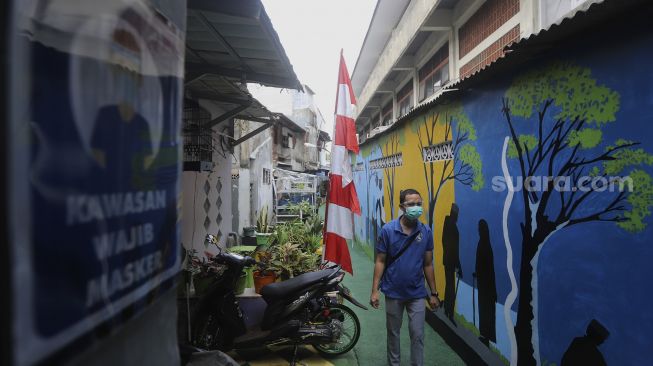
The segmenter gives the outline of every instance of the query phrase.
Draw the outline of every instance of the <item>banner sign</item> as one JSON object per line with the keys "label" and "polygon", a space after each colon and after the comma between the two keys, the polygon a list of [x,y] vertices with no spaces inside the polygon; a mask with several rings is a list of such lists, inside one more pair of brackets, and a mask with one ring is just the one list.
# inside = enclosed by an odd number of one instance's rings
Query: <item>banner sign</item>
{"label": "banner sign", "polygon": [[83,1],[56,0],[52,1],[14,1],[15,8],[11,56],[10,97],[13,113],[10,119],[10,225],[12,265],[15,364],[26,365],[41,361],[102,324],[114,326],[122,321],[117,315],[129,307],[130,315],[142,311],[170,285],[180,268],[180,244],[179,209],[181,162],[181,104],[183,92],[184,26],[168,19],[165,13],[185,14],[186,5],[183,0],[163,11],[148,1],[87,0]]}

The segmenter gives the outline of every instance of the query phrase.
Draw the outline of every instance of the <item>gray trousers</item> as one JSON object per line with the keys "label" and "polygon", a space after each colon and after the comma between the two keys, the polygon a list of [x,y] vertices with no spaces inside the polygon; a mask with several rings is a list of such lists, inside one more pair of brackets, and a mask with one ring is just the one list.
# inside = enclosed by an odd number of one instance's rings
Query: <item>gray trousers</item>
{"label": "gray trousers", "polygon": [[385,297],[387,337],[387,360],[389,366],[400,366],[400,332],[402,324],[404,307],[407,311],[409,320],[409,332],[411,343],[411,366],[423,366],[424,333],[425,313],[425,304],[424,299],[401,300]]}

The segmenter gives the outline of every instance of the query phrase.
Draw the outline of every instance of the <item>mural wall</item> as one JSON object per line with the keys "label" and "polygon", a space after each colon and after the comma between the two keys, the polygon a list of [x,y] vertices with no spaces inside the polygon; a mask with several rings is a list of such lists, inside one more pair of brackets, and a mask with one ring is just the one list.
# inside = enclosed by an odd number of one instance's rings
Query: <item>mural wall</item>
{"label": "mural wall", "polygon": [[[653,320],[648,310],[653,299],[648,282],[653,270],[648,262],[653,256],[651,207],[653,203],[653,127],[653,75],[645,64],[653,52],[650,46],[653,38],[649,35],[610,45],[608,53],[601,37],[573,42],[506,75],[502,75],[463,91],[454,100],[442,101],[424,113],[363,145],[353,169],[364,215],[356,220],[356,239],[372,248],[380,224],[397,217],[399,191],[408,187],[420,190],[426,206],[422,221],[432,227],[434,235],[437,286],[444,299],[444,312],[451,327],[464,327],[477,334],[482,342],[513,364],[569,364],[581,357],[585,364],[644,364],[653,354],[649,346]],[[380,202],[385,216],[378,222],[375,203]]]}

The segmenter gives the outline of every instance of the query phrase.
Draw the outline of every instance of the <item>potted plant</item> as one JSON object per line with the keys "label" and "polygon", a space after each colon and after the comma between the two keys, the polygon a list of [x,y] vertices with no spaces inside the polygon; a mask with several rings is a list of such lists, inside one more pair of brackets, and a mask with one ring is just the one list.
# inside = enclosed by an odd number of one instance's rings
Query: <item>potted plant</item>
{"label": "potted plant", "polygon": [[261,289],[266,285],[275,282],[277,278],[277,268],[272,263],[272,253],[268,251],[262,250],[264,251],[257,251],[256,255],[257,261],[257,267],[253,274],[255,292],[260,294]]}
{"label": "potted plant", "polygon": [[282,279],[286,279],[291,278],[297,275],[315,270],[319,263],[320,257],[314,252],[307,251],[298,243],[288,242],[271,247],[271,261],[273,265],[279,269],[279,274]]}
{"label": "potted plant", "polygon": [[268,210],[267,206],[263,206],[257,217],[256,228],[257,245],[267,245],[272,232],[273,232],[272,227],[269,220],[268,214]]}
{"label": "potted plant", "polygon": [[205,257],[199,257],[197,250],[192,249],[187,251],[182,267],[184,275],[184,284],[180,288],[181,296],[187,297],[201,296],[209,286],[217,280],[223,272],[225,268],[210,261],[212,254],[205,251]]}
{"label": "potted plant", "polygon": [[312,216],[315,212],[314,208],[308,200],[303,200],[298,203],[289,203],[287,206],[288,211],[293,215],[295,215],[299,218],[298,222],[301,222],[308,217]]}

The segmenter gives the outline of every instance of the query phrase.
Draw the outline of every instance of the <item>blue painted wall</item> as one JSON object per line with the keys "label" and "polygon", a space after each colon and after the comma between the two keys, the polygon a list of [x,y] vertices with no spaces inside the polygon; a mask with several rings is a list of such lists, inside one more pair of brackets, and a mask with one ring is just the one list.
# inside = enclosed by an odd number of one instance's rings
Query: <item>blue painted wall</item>
{"label": "blue painted wall", "polygon": [[[541,248],[536,280],[539,360],[548,364],[560,364],[563,355],[574,338],[582,336],[591,319],[596,319],[610,332],[609,338],[598,348],[608,364],[631,365],[647,364],[653,355],[650,346],[653,329],[653,313],[649,311],[653,296],[650,280],[653,276],[653,222],[649,214],[653,197],[650,178],[653,174],[653,70],[649,65],[653,55],[653,37],[649,30],[620,36],[616,34],[572,37],[567,43],[508,74],[496,74],[491,80],[463,91],[459,98],[465,113],[475,126],[477,138],[474,144],[482,159],[485,184],[478,192],[455,182],[455,203],[459,206],[460,258],[464,275],[457,297],[456,311],[472,324],[473,320],[472,290],[474,285],[471,274],[475,271],[476,251],[479,240],[478,221],[483,218],[488,222],[494,258],[497,293],[496,323],[497,343],[493,345],[509,360],[511,351],[503,313],[503,305],[511,288],[506,262],[508,253],[502,228],[502,214],[506,191],[497,191],[492,182],[493,177],[502,176],[501,159],[504,138],[511,135],[501,101],[507,96],[514,97],[508,90],[528,74],[548,69],[553,65],[567,65],[583,72],[601,88],[606,88],[617,96],[613,121],[593,123],[590,115],[585,126],[601,130],[600,142],[594,146],[590,141],[587,149],[579,149],[579,156],[599,156],[621,139],[641,143],[627,150],[641,152],[618,156],[633,167],[621,173],[626,176],[637,169],[650,180],[636,181],[638,198],[622,202],[626,209],[614,211],[622,217],[636,204],[641,218],[637,225],[619,225],[614,222],[591,221],[564,228],[552,234]],[[524,221],[524,203],[521,192],[517,192],[510,207],[508,219],[508,233],[512,244],[513,270],[520,283],[520,261],[522,253],[522,232],[520,226]],[[373,241],[365,229],[367,188],[373,201],[384,196],[383,189],[367,184],[364,170],[354,172],[364,217],[356,218],[356,237],[372,245]],[[614,195],[597,193],[579,207],[575,217],[581,217],[609,206]],[[519,134],[537,135],[537,113],[527,118],[513,114],[513,123]],[[370,157],[380,157],[381,151],[376,141],[362,146],[373,151],[364,161],[368,165]],[[548,112],[546,122],[552,124],[562,109],[554,104]],[[520,175],[518,161],[513,158],[507,161],[512,177]],[[404,170],[421,170],[423,161],[405,161]],[[565,161],[573,149],[563,150],[553,164],[556,168]],[[552,199],[547,211],[551,214],[561,211],[560,202]],[[519,304],[516,300],[511,309],[511,318],[516,321]],[[609,108],[599,102],[586,106],[587,110]],[[402,128],[409,134],[409,120]],[[449,214],[438,209],[436,216]],[[568,97],[577,98],[571,90]],[[435,245],[442,245],[437,237]]]}

